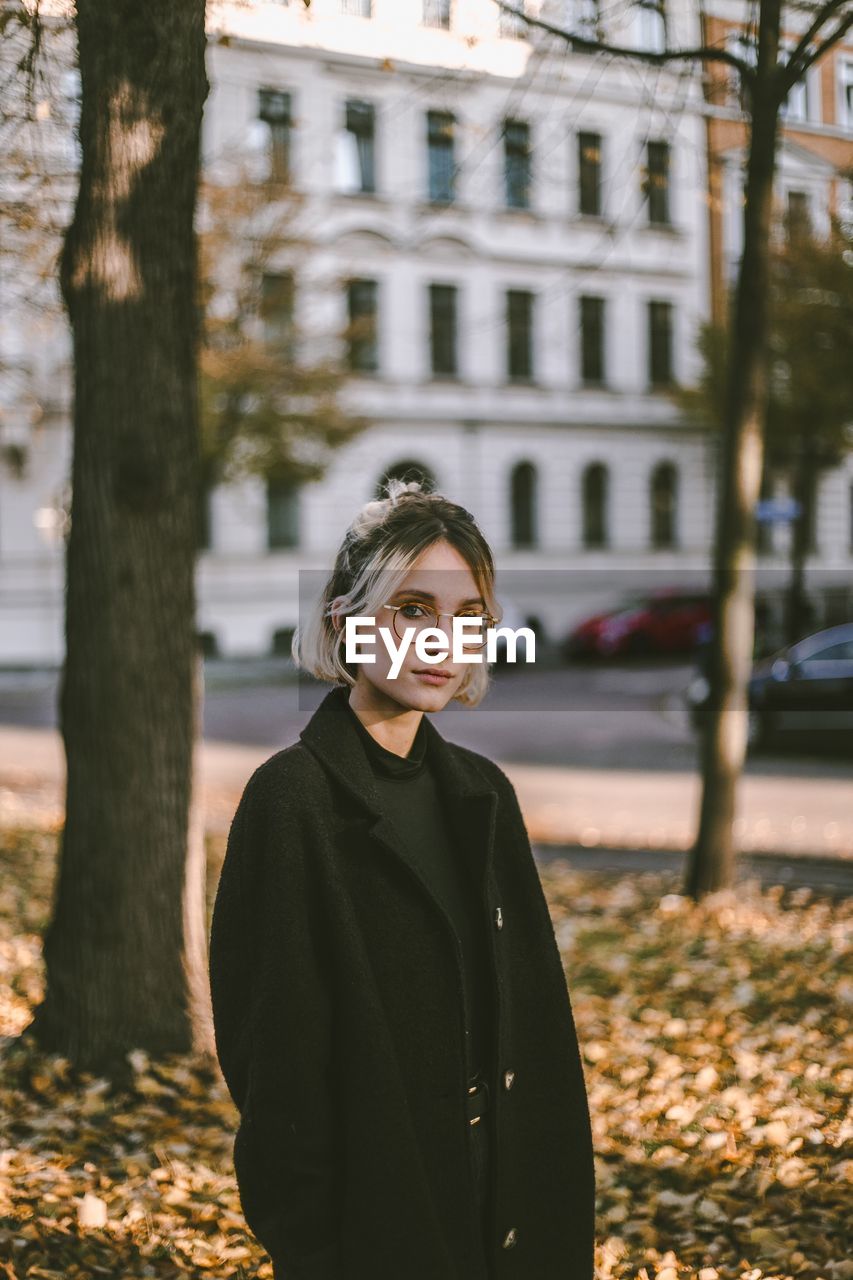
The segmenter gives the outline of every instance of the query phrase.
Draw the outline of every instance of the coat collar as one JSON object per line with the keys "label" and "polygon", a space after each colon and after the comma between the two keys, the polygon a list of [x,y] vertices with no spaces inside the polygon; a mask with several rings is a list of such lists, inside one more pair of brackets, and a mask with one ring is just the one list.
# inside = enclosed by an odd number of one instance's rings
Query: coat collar
{"label": "coat collar", "polygon": [[[377,814],[383,811],[373,778],[373,773],[356,728],[351,721],[352,710],[348,707],[348,687],[336,686],[325,697],[299,735],[301,739],[345,788],[368,810]],[[429,712],[423,716],[424,729],[427,735],[427,751],[435,762],[442,789],[446,795],[459,799],[497,793],[488,780],[459,754],[456,747],[442,736],[430,719]]]}
{"label": "coat collar", "polygon": [[[373,835],[400,857],[406,858],[406,852],[395,829],[385,816],[370,762],[347,705],[349,691],[347,686],[337,686],[328,692],[298,736],[304,744],[361,808],[362,812],[356,821],[366,823]],[[451,833],[461,848],[485,870],[493,851],[498,793],[490,782],[458,748],[443,737],[425,712],[423,719],[428,752],[434,762],[440,789],[445,799]]]}

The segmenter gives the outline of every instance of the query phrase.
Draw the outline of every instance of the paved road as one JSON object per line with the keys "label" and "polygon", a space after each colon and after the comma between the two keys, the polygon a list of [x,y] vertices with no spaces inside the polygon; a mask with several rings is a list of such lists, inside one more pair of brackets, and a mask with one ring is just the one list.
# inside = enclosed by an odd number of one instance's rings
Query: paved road
{"label": "paved road", "polygon": [[[763,887],[780,884],[788,891],[806,886],[821,894],[837,898],[853,896],[853,862],[839,859],[785,857],[771,854],[754,855],[742,854],[737,859],[735,876],[736,884],[757,878]],[[555,861],[563,862],[573,869],[590,870],[614,876],[647,872],[670,873],[674,880],[674,892],[681,892],[687,856],[682,852],[662,850],[585,849],[574,846],[534,845],[534,855],[540,866]]]}
{"label": "paved road", "polygon": [[[690,665],[648,662],[629,666],[566,666],[546,661],[533,669],[499,669],[487,699],[474,711],[452,704],[435,719],[444,736],[501,760],[519,764],[689,773],[696,769],[696,746],[684,712],[683,694],[691,674]],[[316,687],[300,689],[284,661],[259,663],[212,662],[207,664],[204,727],[205,739],[273,749],[293,741],[326,690]],[[56,724],[57,677],[53,672],[0,672],[0,724],[52,727]],[[781,748],[749,760],[747,772],[753,776],[850,778],[852,761],[811,749],[808,753]]]}

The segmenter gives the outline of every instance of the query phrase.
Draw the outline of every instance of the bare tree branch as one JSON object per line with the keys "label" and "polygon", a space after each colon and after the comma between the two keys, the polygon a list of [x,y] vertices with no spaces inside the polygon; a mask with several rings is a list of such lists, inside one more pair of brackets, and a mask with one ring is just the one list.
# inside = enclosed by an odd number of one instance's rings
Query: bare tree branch
{"label": "bare tree branch", "polygon": [[568,31],[542,18],[527,14],[506,0],[494,0],[498,8],[533,27],[565,41],[576,52],[601,53],[647,62],[653,65],[662,65],[672,61],[720,62],[730,66],[737,70],[745,83],[750,84],[754,80],[755,72],[748,62],[722,47],[708,45],[691,48],[654,51],[627,47],[584,37]]}
{"label": "bare tree branch", "polygon": [[[827,0],[789,58],[780,82],[784,98],[792,86],[798,82],[810,67],[843,39],[846,34],[853,26],[853,7],[844,0]],[[809,47],[825,23],[839,12],[843,14],[834,31],[815,47]]]}

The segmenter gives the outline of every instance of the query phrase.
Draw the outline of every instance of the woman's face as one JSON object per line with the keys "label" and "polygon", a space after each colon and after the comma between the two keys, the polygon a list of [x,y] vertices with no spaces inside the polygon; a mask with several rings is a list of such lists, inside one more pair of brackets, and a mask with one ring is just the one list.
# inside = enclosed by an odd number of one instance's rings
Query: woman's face
{"label": "woman's face", "polygon": [[[392,714],[400,709],[434,712],[442,710],[458,691],[470,664],[452,662],[452,615],[469,610],[486,610],[486,605],[467,560],[449,543],[441,538],[423,552],[397,588],[384,603],[393,604],[412,601],[423,602],[424,610],[432,609],[440,612],[438,627],[445,637],[442,641],[437,635],[422,644],[430,655],[447,648],[449,656],[437,663],[427,664],[418,657],[413,638],[397,668],[379,631],[381,626],[390,631],[395,647],[404,643],[394,631],[392,610],[379,607],[374,626],[358,628],[361,636],[372,637],[372,643],[364,645],[362,651],[375,657],[375,662],[359,664],[356,687],[375,707],[384,706]],[[418,608],[399,612],[397,625],[401,632],[408,626],[423,625]],[[343,618],[333,613],[335,626],[343,626]],[[485,662],[485,648],[479,653]],[[436,626],[434,617],[428,625]]]}

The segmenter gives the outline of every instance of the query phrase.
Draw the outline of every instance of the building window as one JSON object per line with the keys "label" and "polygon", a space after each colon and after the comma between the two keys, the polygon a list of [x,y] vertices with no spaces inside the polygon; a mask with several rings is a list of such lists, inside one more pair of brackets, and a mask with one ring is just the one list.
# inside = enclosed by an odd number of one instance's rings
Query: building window
{"label": "building window", "polygon": [[581,379],[585,384],[602,385],[605,380],[605,301],[602,297],[584,296],[580,298],[580,321]]}
{"label": "building window", "polygon": [[666,301],[654,301],[648,302],[648,349],[649,361],[648,374],[651,387],[658,388],[670,386],[674,380],[673,365],[673,337],[672,304]]}
{"label": "building window", "polygon": [[810,68],[802,78],[790,88],[787,97],[780,107],[780,120],[789,125],[798,123],[817,122],[820,118],[820,71],[816,68]]}
{"label": "building window", "polygon": [[677,543],[676,525],[677,517],[678,476],[676,466],[669,462],[662,462],[652,472],[650,487],[651,544],[654,549],[673,549]]}
{"label": "building window", "polygon": [[594,40],[601,38],[600,22],[601,18],[599,0],[565,0],[563,21],[567,30],[583,38]]}
{"label": "building window", "polygon": [[337,186],[340,191],[355,193],[375,193],[375,110],[373,104],[352,99],[345,103],[344,127],[339,136],[336,158],[337,166]]}
{"label": "building window", "polygon": [[839,58],[838,63],[839,91],[839,124],[843,128],[853,131],[853,60]]}
{"label": "building window", "polygon": [[665,0],[637,0],[637,20],[638,44],[642,50],[652,52],[663,52],[666,48],[667,37]]}
{"label": "building window", "polygon": [[536,509],[536,494],[537,480],[536,469],[532,463],[525,461],[517,464],[512,470],[510,484],[511,520],[511,542],[513,547],[518,549],[533,547],[537,544]]}
{"label": "building window", "polygon": [[372,18],[372,0],[340,0],[340,12],[344,14],[365,18]]}
{"label": "building window", "polygon": [[267,148],[269,159],[269,178],[274,181],[285,182],[290,181],[291,157],[291,128],[292,122],[290,93],[262,87],[259,92],[258,118],[267,127]]}
{"label": "building window", "polygon": [[457,373],[457,288],[451,285],[431,284],[429,288],[431,370],[434,375],[454,377]]}
{"label": "building window", "polygon": [[583,472],[582,485],[583,544],[586,549],[600,549],[608,546],[608,469],[603,463],[592,463]]}
{"label": "building window", "polygon": [[435,203],[452,203],[455,197],[455,118],[451,113],[431,111],[427,115],[428,172],[429,200]]}
{"label": "building window", "polygon": [[578,177],[579,213],[588,216],[600,216],[602,211],[601,190],[601,163],[602,145],[601,136],[596,133],[583,132],[578,135]]}
{"label": "building window", "polygon": [[666,141],[648,141],[647,146],[647,160],[645,182],[645,192],[647,197],[649,221],[652,224],[670,224],[670,147]]}
{"label": "building window", "polygon": [[375,280],[355,279],[348,282],[348,362],[351,369],[358,372],[375,372],[378,368],[378,343],[377,324],[378,302],[378,285]]}
{"label": "building window", "polygon": [[267,545],[269,550],[292,548],[299,546],[299,488],[291,482],[282,482],[269,479],[267,483]]}
{"label": "building window", "polygon": [[503,9],[499,9],[499,34],[501,38],[512,39],[525,39],[528,34],[528,25],[523,16],[519,16],[526,12],[526,0],[514,0],[514,8],[520,12],[512,13]]}
{"label": "building window", "polygon": [[506,296],[507,350],[507,370],[509,381],[527,381],[533,378],[533,294],[527,291],[517,290],[508,290]]}
{"label": "building window", "polygon": [[292,357],[294,305],[294,281],[292,273],[264,273],[261,278],[260,313],[263,326],[264,341],[269,345],[281,349],[287,353],[288,357]]}
{"label": "building window", "polygon": [[401,479],[405,484],[416,480],[426,491],[433,492],[437,489],[436,478],[430,467],[416,459],[403,459],[391,464],[382,474],[377,482],[374,492],[374,499],[380,499],[386,497],[386,486],[389,479],[394,478]]}
{"label": "building window", "polygon": [[451,6],[452,0],[423,0],[423,6],[422,21],[424,26],[448,30],[451,26]]}
{"label": "building window", "polygon": [[800,241],[811,234],[812,226],[809,196],[805,191],[789,190],[787,194],[786,205],[786,233],[790,242]]}
{"label": "building window", "polygon": [[511,208],[528,208],[530,204],[531,171],[530,128],[526,122],[506,119],[503,128],[504,150],[505,192],[506,205]]}

